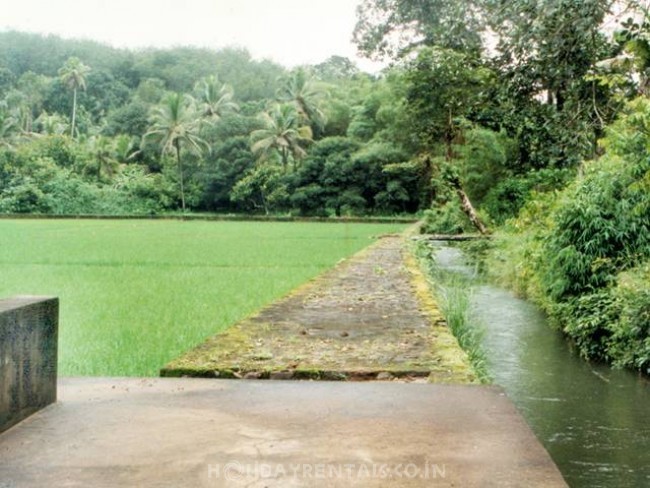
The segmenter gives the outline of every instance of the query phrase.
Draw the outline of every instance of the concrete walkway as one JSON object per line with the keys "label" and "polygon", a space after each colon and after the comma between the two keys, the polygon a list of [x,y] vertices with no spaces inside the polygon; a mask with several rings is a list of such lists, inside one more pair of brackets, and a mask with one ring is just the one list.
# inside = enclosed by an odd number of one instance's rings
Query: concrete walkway
{"label": "concrete walkway", "polygon": [[471,383],[477,380],[466,356],[449,330],[432,298],[426,282],[403,236],[385,236],[369,247],[289,295],[176,359],[162,369],[161,376],[181,376],[258,379],[320,379],[335,380],[412,378],[423,378],[435,383]]}
{"label": "concrete walkway", "polygon": [[59,382],[60,402],[38,413],[0,435],[0,488],[208,487],[464,487],[506,487],[549,488],[566,486],[556,467],[502,391],[496,387],[464,386],[370,382],[365,383],[234,381],[195,379],[66,379]]}

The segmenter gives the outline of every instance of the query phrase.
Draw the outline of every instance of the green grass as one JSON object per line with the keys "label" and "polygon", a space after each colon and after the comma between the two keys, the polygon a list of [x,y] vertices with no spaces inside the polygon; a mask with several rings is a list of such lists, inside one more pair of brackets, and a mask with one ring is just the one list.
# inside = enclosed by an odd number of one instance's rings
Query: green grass
{"label": "green grass", "polygon": [[22,294],[59,296],[60,302],[59,370],[61,375],[156,376],[159,368],[175,357],[334,265],[341,259],[369,245],[373,236],[402,230],[404,225],[301,223],[141,221],[86,220],[0,220],[0,297]]}
{"label": "green grass", "polygon": [[470,313],[472,286],[472,280],[460,274],[445,270],[439,267],[426,244],[419,243],[417,251],[419,257],[424,264],[428,277],[432,283],[443,316],[449,328],[457,340],[459,345],[466,353],[481,383],[490,383],[491,379],[487,370],[486,355],[482,345],[482,340],[485,330],[481,324],[471,320]]}

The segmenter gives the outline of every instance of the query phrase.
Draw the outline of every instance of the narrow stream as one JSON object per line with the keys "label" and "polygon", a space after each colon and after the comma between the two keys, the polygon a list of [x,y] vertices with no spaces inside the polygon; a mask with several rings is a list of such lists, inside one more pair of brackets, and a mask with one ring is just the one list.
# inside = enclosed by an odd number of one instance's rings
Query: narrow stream
{"label": "narrow stream", "polygon": [[[473,321],[485,328],[483,344],[487,357],[488,370],[495,383],[503,387],[552,457],[571,487],[587,488],[606,487],[650,487],[650,381],[632,372],[616,370],[604,365],[590,364],[578,357],[561,334],[550,327],[544,315],[534,306],[499,288],[477,282],[472,290],[471,305]],[[439,266],[448,271],[472,275],[474,270],[465,265],[462,253],[456,248],[439,246],[434,253]]]}

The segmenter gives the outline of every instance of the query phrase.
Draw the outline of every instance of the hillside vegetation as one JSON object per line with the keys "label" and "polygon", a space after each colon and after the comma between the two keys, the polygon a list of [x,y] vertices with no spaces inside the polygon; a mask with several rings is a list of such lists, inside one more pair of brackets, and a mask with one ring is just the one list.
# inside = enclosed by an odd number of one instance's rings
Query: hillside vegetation
{"label": "hillside vegetation", "polygon": [[157,214],[171,212],[217,212],[323,216],[420,214],[425,217],[424,230],[437,233],[478,232],[497,236],[488,261],[491,275],[538,301],[587,357],[647,371],[650,366],[648,283],[649,162],[650,18],[646,0],[471,0],[466,2],[362,0],[353,37],[361,54],[390,61],[390,67],[375,76],[360,72],[350,60],[336,55],[315,65],[288,70],[269,61],[255,60],[243,49],[210,50],[190,48],[136,51],[116,50],[96,43],[8,32],[0,34],[0,213],[79,214]]}

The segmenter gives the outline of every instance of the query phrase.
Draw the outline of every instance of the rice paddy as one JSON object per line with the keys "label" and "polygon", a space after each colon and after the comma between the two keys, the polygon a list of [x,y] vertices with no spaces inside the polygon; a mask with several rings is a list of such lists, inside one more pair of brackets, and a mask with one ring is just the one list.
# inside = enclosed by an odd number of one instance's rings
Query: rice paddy
{"label": "rice paddy", "polygon": [[371,243],[374,236],[402,231],[404,224],[244,222],[197,222],[130,220],[0,220],[0,298],[23,294],[59,296],[60,301],[59,374],[63,376],[156,376],[160,367],[183,352],[259,309]]}

